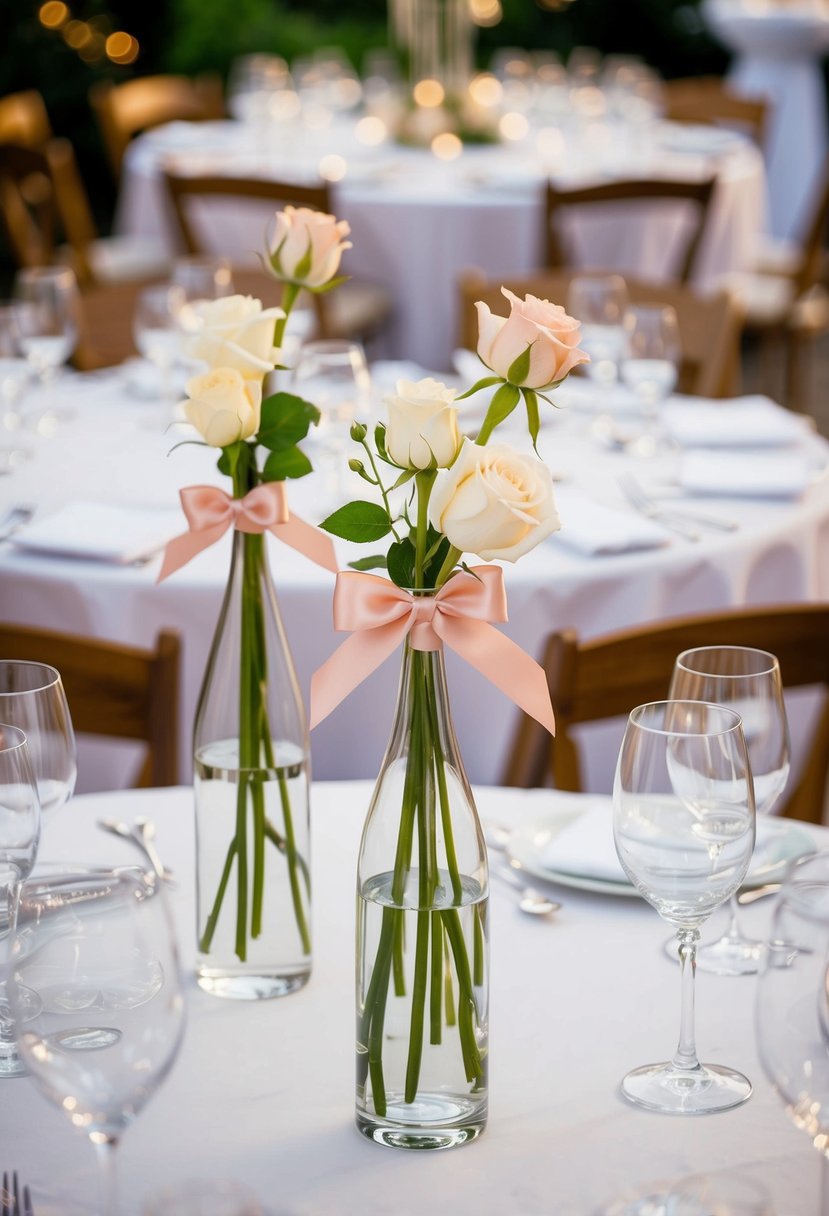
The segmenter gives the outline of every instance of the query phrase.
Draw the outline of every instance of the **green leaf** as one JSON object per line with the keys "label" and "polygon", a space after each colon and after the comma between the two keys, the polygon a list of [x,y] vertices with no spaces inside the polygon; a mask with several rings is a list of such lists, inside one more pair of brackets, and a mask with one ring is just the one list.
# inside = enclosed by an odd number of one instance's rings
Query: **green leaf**
{"label": "green leaf", "polygon": [[416,476],[417,470],[413,469],[408,469],[403,471],[390,489],[395,490],[399,488]]}
{"label": "green leaf", "polygon": [[342,275],[332,279],[323,285],[310,288],[307,289],[315,294],[325,294],[349,280],[351,276],[346,275]]}
{"label": "green leaf", "polygon": [[537,440],[540,428],[540,421],[537,395],[534,390],[524,388],[521,391],[525,401],[529,432],[532,440],[533,448],[538,455],[537,444]]}
{"label": "green leaf", "polygon": [[508,370],[507,379],[510,383],[517,385],[522,385],[529,373],[532,347],[534,343],[530,343],[524,352],[515,359]]}
{"label": "green leaf", "polygon": [[391,525],[386,510],[380,504],[357,500],[338,509],[320,523],[320,527],[334,535],[358,543],[369,543],[380,539],[390,533]]}
{"label": "green leaf", "polygon": [[488,439],[493,430],[513,412],[521,397],[520,390],[514,385],[507,383],[503,383],[493,396],[487,411],[481,431],[476,442],[480,444]]}
{"label": "green leaf", "polygon": [[479,380],[470,388],[455,398],[456,402],[462,400],[487,387],[503,382],[502,377],[494,376],[485,377]]}
{"label": "green leaf", "polygon": [[424,585],[428,587],[434,587],[437,577],[441,570],[450,548],[450,543],[447,537],[440,537],[438,541],[428,552],[424,570]]}
{"label": "green leaf", "polygon": [[236,481],[237,474],[246,474],[252,465],[253,452],[251,446],[246,442],[240,440],[223,448],[217,463],[218,470]]}
{"label": "green leaf", "polygon": [[386,555],[380,554],[356,560],[348,563],[350,568],[360,571],[365,571],[375,569],[387,569],[387,560]]}
{"label": "green leaf", "polygon": [[312,471],[312,465],[307,455],[295,446],[287,449],[271,452],[265,463],[262,475],[263,480],[269,482],[303,477]]}
{"label": "green leaf", "polygon": [[392,463],[389,458],[386,448],[385,442],[386,428],[384,424],[380,423],[375,427],[374,436],[376,450],[379,456],[387,463]]}
{"label": "green leaf", "polygon": [[259,430],[257,436],[257,442],[272,451],[278,451],[290,448],[305,437],[311,424],[319,421],[320,412],[313,404],[295,395],[281,392],[265,398],[262,404]]}
{"label": "green leaf", "polygon": [[404,588],[413,588],[415,576],[415,546],[410,538],[406,537],[402,540],[391,545],[387,554],[387,568],[390,577],[395,584]]}

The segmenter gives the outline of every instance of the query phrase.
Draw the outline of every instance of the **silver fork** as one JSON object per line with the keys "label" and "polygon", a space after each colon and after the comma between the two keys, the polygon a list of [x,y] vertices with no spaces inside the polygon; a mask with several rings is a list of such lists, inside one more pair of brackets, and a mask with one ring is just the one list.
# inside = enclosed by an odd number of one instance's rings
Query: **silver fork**
{"label": "silver fork", "polygon": [[[19,528],[32,519],[36,509],[35,504],[16,504],[7,511],[0,521],[0,541],[6,540]],[[3,1216],[2,1210],[0,1210],[0,1216]]]}
{"label": "silver fork", "polygon": [[653,509],[663,515],[683,521],[688,521],[710,529],[725,531],[733,531],[738,529],[739,525],[737,521],[693,509],[689,510],[683,505],[675,507],[668,503],[660,502],[649,496],[631,473],[622,473],[618,480],[623,492],[633,501],[634,495],[638,503]]}
{"label": "silver fork", "polygon": [[16,1169],[9,1177],[8,1171],[3,1173],[2,1188],[0,1195],[0,1216],[35,1216],[34,1210],[29,1187],[24,1185],[21,1193]]}

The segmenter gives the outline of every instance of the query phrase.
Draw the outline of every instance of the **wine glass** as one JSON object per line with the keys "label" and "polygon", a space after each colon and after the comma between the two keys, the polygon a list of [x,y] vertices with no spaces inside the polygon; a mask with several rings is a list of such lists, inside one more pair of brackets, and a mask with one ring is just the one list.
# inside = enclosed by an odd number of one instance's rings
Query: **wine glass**
{"label": "wine glass", "polygon": [[[13,311],[18,347],[44,390],[49,390],[57,376],[58,370],[69,358],[77,345],[80,323],[80,296],[74,272],[68,267],[31,267],[17,272],[13,289]],[[36,430],[45,435],[53,435],[58,419],[71,416],[67,409],[58,410],[50,406],[29,420]]]}
{"label": "wine glass", "polygon": [[757,1044],[761,1063],[795,1125],[809,1135],[815,1147],[829,1159],[829,957],[829,852],[823,851],[796,861],[778,895],[762,973],[758,983],[755,1011]]}
{"label": "wine glass", "polygon": [[36,993],[41,1009],[16,1027],[18,1051],[39,1090],[87,1134],[99,1158],[104,1199],[102,1210],[109,1216],[117,1212],[115,1150],[127,1126],[135,1119],[172,1067],[184,1033],[185,1009],[174,931],[159,879],[134,868],[33,877],[22,886],[9,980],[9,999],[14,1014],[23,990]]}
{"label": "wine glass", "polygon": [[[749,755],[757,814],[769,814],[785,788],[790,766],[789,735],[779,665],[774,655],[762,650],[737,646],[711,646],[687,650],[676,658],[669,693],[670,698],[715,702],[732,708],[740,714]],[[727,932],[715,942],[701,946],[697,953],[697,968],[726,975],[755,974],[763,953],[763,943],[745,938],[738,925],[738,906],[735,892],[729,901],[730,921]]]}
{"label": "wine glass", "polygon": [[232,294],[234,289],[231,264],[228,258],[205,256],[191,256],[176,259],[171,269],[170,286],[182,290],[175,316],[179,326],[188,334],[196,333],[201,328],[203,320],[196,305],[199,301],[216,299]]}
{"label": "wine glass", "polygon": [[678,1046],[672,1061],[635,1068],[622,1080],[622,1093],[634,1104],[665,1113],[707,1113],[737,1106],[750,1096],[752,1085],[742,1074],[721,1065],[701,1064],[697,1058],[694,1031],[694,972],[700,924],[739,887],[749,865],[755,837],[755,816],[750,766],[739,713],[725,707],[691,700],[672,700],[639,706],[630,714],[617,765],[613,795],[614,840],[621,865],[638,892],[676,929],[682,976],[682,1013]]}
{"label": "wine glass", "polygon": [[579,344],[590,356],[590,363],[585,365],[586,374],[604,388],[617,383],[619,372],[619,365],[626,348],[625,320],[628,308],[628,295],[625,280],[619,275],[594,276],[580,275],[571,279],[567,296],[567,312],[581,322]]}
{"label": "wine glass", "polygon": [[346,492],[345,474],[347,469],[344,454],[348,447],[350,427],[357,418],[366,416],[370,407],[371,379],[364,350],[359,343],[342,340],[317,340],[303,344],[291,377],[292,390],[317,406],[321,414],[319,425],[312,434],[312,443],[317,442],[329,474],[333,471],[332,490],[338,494]]}
{"label": "wine glass", "polygon": [[184,290],[179,285],[167,284],[148,287],[141,291],[136,300],[133,318],[133,337],[140,354],[156,368],[159,374],[159,395],[167,407],[172,407],[175,401],[173,378],[173,370],[183,348],[183,332],[179,322],[179,314],[186,301]]}
{"label": "wine glass", "polygon": [[74,790],[77,774],[76,744],[70,713],[60,674],[54,667],[37,662],[0,659],[0,721],[19,727],[25,734],[43,816],[50,816],[67,802]]}
{"label": "wine glass", "polygon": [[[15,726],[0,724],[0,942],[5,954],[14,932],[21,884],[31,870],[36,857],[40,834],[40,809],[32,766],[24,733]],[[10,1008],[6,983],[0,980],[0,1077],[20,1076],[27,1071],[19,1056],[15,1041],[15,1016],[27,1016],[37,1007],[30,994],[22,993],[17,1013]]]}
{"label": "wine glass", "polygon": [[645,422],[644,430],[632,446],[637,454],[647,456],[654,454],[659,446],[659,409],[676,386],[681,349],[677,314],[672,307],[660,304],[641,304],[628,307],[625,319],[627,349],[621,364],[621,376],[624,383],[639,399]]}

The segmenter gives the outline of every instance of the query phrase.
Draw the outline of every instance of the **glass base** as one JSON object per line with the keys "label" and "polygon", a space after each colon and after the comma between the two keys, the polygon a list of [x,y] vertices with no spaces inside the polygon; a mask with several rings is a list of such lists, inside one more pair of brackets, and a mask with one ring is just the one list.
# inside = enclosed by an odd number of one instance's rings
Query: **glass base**
{"label": "glass base", "polygon": [[[761,941],[745,938],[725,935],[716,941],[698,946],[696,953],[696,966],[699,971],[727,976],[753,975],[759,972],[765,956],[765,945]],[[678,962],[678,943],[675,935],[665,942],[665,952],[673,961]]]}
{"label": "glass base", "polygon": [[15,1043],[4,1040],[0,1042],[0,1078],[17,1077],[27,1075],[27,1069],[17,1053],[17,1049]]}
{"label": "glass base", "polygon": [[308,982],[311,973],[310,968],[290,974],[257,974],[235,973],[217,969],[199,968],[196,974],[198,986],[204,991],[219,997],[236,1000],[264,1000],[286,996],[301,989]]}
{"label": "glass base", "polygon": [[370,1140],[390,1147],[419,1150],[437,1150],[457,1147],[472,1141],[482,1133],[486,1125],[487,1111],[486,1103],[471,1098],[431,1093],[419,1093],[413,1103],[406,1103],[401,1094],[388,1094],[387,1115],[382,1118],[358,1109],[356,1119],[359,1131]]}
{"label": "glass base", "polygon": [[726,1067],[702,1064],[693,1070],[680,1069],[670,1062],[639,1067],[626,1075],[621,1084],[622,1094],[632,1103],[649,1110],[671,1114],[707,1114],[730,1109],[745,1102],[752,1094],[752,1085],[744,1075]]}

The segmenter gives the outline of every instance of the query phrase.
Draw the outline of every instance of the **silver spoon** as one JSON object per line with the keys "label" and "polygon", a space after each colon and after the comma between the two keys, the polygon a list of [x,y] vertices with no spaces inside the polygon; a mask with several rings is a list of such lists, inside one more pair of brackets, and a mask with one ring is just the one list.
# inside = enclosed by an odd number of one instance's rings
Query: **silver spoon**
{"label": "silver spoon", "polygon": [[508,867],[498,865],[490,867],[490,874],[494,877],[498,878],[512,889],[518,892],[518,906],[521,911],[530,915],[540,916],[549,914],[560,909],[561,904],[549,899],[534,888],[525,885],[518,876]]}
{"label": "silver spoon", "polygon": [[153,842],[155,831],[154,825],[148,820],[143,818],[137,819],[133,825],[111,818],[98,820],[98,827],[133,843],[140,849],[157,875],[166,880],[172,880],[173,875],[164,865]]}

